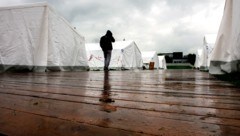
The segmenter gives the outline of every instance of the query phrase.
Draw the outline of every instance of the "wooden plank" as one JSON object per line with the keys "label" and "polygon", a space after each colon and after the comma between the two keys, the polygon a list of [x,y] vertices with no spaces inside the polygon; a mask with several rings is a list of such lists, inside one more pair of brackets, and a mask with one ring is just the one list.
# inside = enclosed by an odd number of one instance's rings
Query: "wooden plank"
{"label": "wooden plank", "polygon": [[[224,89],[224,91],[218,89],[217,87],[221,86],[222,82],[219,86],[219,82],[217,86],[211,87],[212,84],[208,83],[210,85],[201,85],[198,87],[194,86],[197,83],[193,82],[192,84],[193,86],[189,86],[189,83],[185,83],[181,82],[179,86],[176,82],[170,83],[166,82],[158,85],[158,83],[157,82],[152,84],[146,85],[143,83],[148,82],[144,78],[144,82],[134,83],[127,81],[129,83],[125,85],[124,81],[121,81],[121,83],[109,81],[114,89],[127,89],[138,90],[143,88],[145,92],[148,89],[152,89],[158,91],[165,88],[165,92],[168,91],[174,90],[175,92],[180,89],[181,90],[186,89],[183,91],[193,92],[192,89],[194,87],[194,93],[200,92],[203,93],[210,92],[208,91],[210,88],[213,93],[215,89],[216,94],[224,94],[226,95],[227,90],[229,95],[230,93],[233,97],[240,94],[235,90],[225,86],[225,84],[221,89],[225,88]],[[53,78],[49,77],[40,78],[35,76],[34,80],[30,78],[29,82],[43,85],[41,84],[51,84],[60,85],[77,86],[81,86],[87,84],[89,85],[86,87],[100,87],[101,84],[102,86],[103,78],[102,76],[99,81],[92,80],[95,79],[99,79],[93,76],[92,79],[88,79],[90,78],[84,79],[89,76],[85,76],[87,75],[83,76],[82,75],[83,79],[76,78],[77,76],[73,79],[68,79],[56,77]],[[18,79],[20,78],[21,79],[16,81],[20,82],[28,82],[28,80],[24,78],[18,77],[14,77]],[[116,80],[115,78],[112,80]],[[136,79],[137,81],[140,79]],[[13,82],[15,81],[17,80],[13,80]],[[102,73],[101,73],[99,74],[104,74]],[[127,88],[125,87],[128,86]]]}
{"label": "wooden plank", "polygon": [[[237,89],[235,88],[233,89],[229,87],[221,88],[221,90],[215,87],[216,88],[210,88],[209,85],[196,87],[194,83],[188,84],[181,83],[181,88],[177,88],[182,90],[181,91],[180,93],[177,89],[166,89],[165,85],[168,86],[168,83],[162,83],[162,86],[154,84],[151,84],[147,86],[144,85],[144,83],[138,82],[139,83],[123,84],[125,82],[121,80],[122,84],[120,86],[118,81],[113,81],[109,80],[110,85],[111,83],[112,89],[131,90],[140,92],[140,90],[146,92],[158,92],[171,93],[169,92],[178,93],[188,94],[201,95],[210,95],[223,96],[240,97],[240,96]],[[33,85],[45,85],[60,86],[65,87],[63,86],[72,87],[81,87],[98,88],[102,87],[103,83],[103,79],[100,81],[93,80],[89,81],[82,80],[76,79],[77,80],[71,79],[71,80],[63,78],[61,79],[54,79],[56,78],[50,79],[43,79],[39,81],[32,80],[28,81],[24,78],[19,80],[19,77],[17,77],[17,81],[15,78],[11,78],[11,80],[6,80],[8,79],[1,80],[0,78],[0,83],[3,84],[10,83],[14,84]],[[185,89],[185,91],[182,87],[184,86],[189,86],[190,90]],[[134,88],[141,86],[141,88],[136,89]],[[178,83],[174,83],[174,84],[178,87]],[[191,89],[194,88],[194,91]],[[211,89],[211,91],[207,90]],[[206,89],[206,90],[203,89],[207,88]]]}
{"label": "wooden plank", "polygon": [[[144,94],[136,92],[134,93],[126,92],[119,90],[110,90],[109,93],[111,93],[111,97],[116,100],[131,101],[148,103],[157,104],[165,104],[173,106],[186,106],[208,108],[225,109],[240,110],[239,99],[230,97],[217,96],[209,97],[201,96],[197,95],[195,96],[181,95],[183,96],[160,93],[160,94],[153,93]],[[97,98],[101,97],[103,92],[103,88],[100,88],[95,90],[87,88],[73,88],[75,89],[69,88],[60,87],[46,86],[39,86],[35,87],[23,85],[6,85],[5,83],[4,87],[0,87],[1,88],[7,92],[15,92],[16,94],[21,93],[21,91],[25,92],[27,91],[39,93],[43,93],[56,94],[73,96],[84,97]],[[194,103],[191,101],[194,100]],[[178,99],[175,98],[177,97]]]}
{"label": "wooden plank", "polygon": [[[145,111],[133,109],[127,109],[116,106],[117,110],[110,113],[102,111],[106,106],[105,104],[97,105],[93,105],[81,103],[75,103],[66,101],[50,100],[46,99],[34,98],[24,96],[20,98],[17,96],[12,96],[8,95],[0,98],[0,107],[3,107],[31,113],[46,116],[72,121],[76,121],[82,123],[99,126],[112,128],[149,134],[158,135],[164,134],[171,135],[177,133],[181,135],[187,135],[185,134],[194,135],[217,135],[221,133],[225,133],[224,131],[220,131],[218,127],[229,127],[233,129],[237,129],[238,127],[229,126],[223,125],[215,125],[223,120],[218,118],[216,124],[202,123],[196,120],[192,121],[183,120],[187,118],[186,117],[181,120],[181,118],[177,119],[170,119],[161,117],[161,113],[153,111]],[[106,120],[107,119],[114,123],[106,124],[101,124],[102,120]],[[240,132],[236,131],[233,133],[240,133]],[[234,119],[229,121],[234,122]],[[237,120],[236,123],[240,123]],[[164,131],[161,130],[164,128]]]}
{"label": "wooden plank", "polygon": [[[135,136],[148,136],[147,134],[139,133],[128,131],[117,129],[102,127],[81,123],[75,121],[71,121],[57,118],[44,116],[13,110],[1,108],[0,111],[0,132],[5,135],[18,136],[55,136],[53,135],[60,136],[90,136],[94,135],[103,136],[130,136],[128,135]],[[109,121],[107,120],[106,120],[101,123],[106,123]]]}
{"label": "wooden plank", "polygon": [[[128,109],[132,109],[148,111],[162,112],[171,114],[175,114],[174,115],[166,116],[166,118],[170,118],[175,119],[181,118],[183,119],[185,117],[178,117],[184,114],[184,115],[188,115],[197,116],[193,118],[196,120],[197,119],[204,122],[208,121],[204,118],[212,118],[216,119],[220,118],[229,119],[239,119],[239,115],[240,111],[235,110],[235,109],[231,110],[212,108],[195,107],[189,106],[178,105],[160,104],[148,103],[140,102],[117,100],[113,99],[116,101],[112,105],[116,106],[114,107],[119,107]],[[98,100],[102,98],[100,97],[92,97],[86,98],[88,97],[74,96],[65,95],[53,94],[47,94],[28,92],[15,93],[11,93],[11,90],[5,90],[7,95],[8,94],[17,94],[17,97],[18,95],[20,100],[22,95],[23,96],[35,97],[54,100],[73,102],[78,103],[80,103],[97,105],[101,105],[101,102]],[[239,126],[240,124],[234,122],[228,121],[223,121],[225,122],[224,126],[225,125]],[[187,121],[191,121],[193,119],[188,117],[190,119]],[[213,123],[215,122],[211,122],[209,123]]]}
{"label": "wooden plank", "polygon": [[[164,96],[164,95],[168,97],[186,97],[203,98],[220,99],[222,99],[227,100],[227,99],[231,100],[235,99],[239,99],[239,97],[238,96],[230,95],[225,95],[225,97],[222,93],[222,95],[215,94],[217,95],[209,94],[203,94],[205,95],[199,94],[191,94],[182,92],[182,95],[181,92],[175,93],[177,92],[166,91],[160,92],[162,91],[155,91],[153,92],[145,90],[140,90],[140,88],[137,92],[137,90],[123,89],[122,90],[111,87],[111,90],[114,92],[125,92],[130,93],[139,94],[143,93],[147,95],[148,94],[152,94]],[[58,85],[53,87],[63,88],[67,88],[75,90],[83,88],[88,88],[92,90],[93,91],[97,91],[102,90],[102,86],[94,87],[76,87],[71,87],[63,85]],[[41,85],[41,87],[38,87],[34,85],[27,84],[23,84],[21,85],[27,86],[31,86],[29,87],[35,86],[37,88],[41,88],[46,87],[44,88],[49,88],[50,85]],[[22,84],[17,83],[19,85],[9,84],[5,84],[1,86],[2,88],[8,86],[8,88],[11,87],[16,87]],[[4,84],[2,83],[0,83],[0,84]],[[89,86],[91,86],[90,84]]]}

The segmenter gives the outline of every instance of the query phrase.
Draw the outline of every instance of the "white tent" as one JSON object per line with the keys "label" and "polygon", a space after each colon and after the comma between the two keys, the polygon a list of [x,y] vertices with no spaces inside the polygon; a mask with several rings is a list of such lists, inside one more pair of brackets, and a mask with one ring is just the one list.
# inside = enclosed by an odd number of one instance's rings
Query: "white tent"
{"label": "white tent", "polygon": [[[142,68],[143,62],[142,63],[141,53],[138,47],[134,41],[117,41],[119,42],[114,42],[113,45],[112,55],[110,63],[110,69],[131,69]],[[89,65],[91,69],[96,70],[102,69],[104,66],[104,58],[102,50],[99,44],[100,43],[88,43],[90,44],[86,44],[87,53]]]}
{"label": "white tent", "polygon": [[162,69],[167,69],[167,67],[166,60],[164,55],[160,56],[158,56],[159,64],[159,68]]}
{"label": "white tent", "polygon": [[199,66],[200,70],[209,70],[210,63],[210,59],[212,54],[212,50],[213,51],[216,39],[216,36],[218,35],[214,34],[208,34],[204,36],[203,41],[203,46],[202,53],[198,52],[202,55],[198,56],[202,58],[199,58]]}
{"label": "white tent", "polygon": [[159,68],[159,62],[158,57],[156,51],[146,51],[142,52],[142,54],[143,64],[147,67],[145,68],[149,68],[149,64],[150,62],[154,62],[154,68],[157,69]]}
{"label": "white tent", "polygon": [[87,69],[88,67],[86,52],[84,42],[85,42],[84,37],[78,34],[70,25],[65,19],[60,16],[46,3],[37,3],[35,4],[29,4],[20,6],[2,7],[0,9],[0,71],[13,70],[45,71],[48,70],[78,70]]}
{"label": "white tent", "polygon": [[240,4],[240,0],[226,0],[224,12],[221,24],[218,33],[216,44],[212,54],[210,67],[209,72],[212,74],[222,74],[229,73],[240,72],[240,24],[239,26],[240,18],[240,10],[239,6]]}
{"label": "white tent", "polygon": [[203,54],[203,49],[198,49],[196,54],[196,58],[194,66],[196,68],[200,68],[200,66],[202,66],[204,62],[203,61],[203,57],[204,59]]}

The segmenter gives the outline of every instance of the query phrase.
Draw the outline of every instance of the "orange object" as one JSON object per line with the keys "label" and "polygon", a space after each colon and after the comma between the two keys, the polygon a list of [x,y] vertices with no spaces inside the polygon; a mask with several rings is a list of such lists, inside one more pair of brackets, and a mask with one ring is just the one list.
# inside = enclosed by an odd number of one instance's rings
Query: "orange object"
{"label": "orange object", "polygon": [[149,65],[149,70],[154,70],[154,62],[150,62]]}

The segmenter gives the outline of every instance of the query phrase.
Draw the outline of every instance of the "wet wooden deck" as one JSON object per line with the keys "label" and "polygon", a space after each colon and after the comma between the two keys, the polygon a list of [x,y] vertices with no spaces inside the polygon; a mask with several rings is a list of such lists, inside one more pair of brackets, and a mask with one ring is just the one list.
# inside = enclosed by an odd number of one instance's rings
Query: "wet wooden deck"
{"label": "wet wooden deck", "polygon": [[218,80],[206,73],[192,70],[170,70],[166,71],[160,70],[156,71],[115,71],[105,72],[101,71],[79,72],[63,72],[41,73],[6,73],[0,74],[0,136],[28,136],[32,135],[37,136],[91,136],[95,135],[102,136],[157,135],[190,136],[240,136],[240,89],[229,84]]}

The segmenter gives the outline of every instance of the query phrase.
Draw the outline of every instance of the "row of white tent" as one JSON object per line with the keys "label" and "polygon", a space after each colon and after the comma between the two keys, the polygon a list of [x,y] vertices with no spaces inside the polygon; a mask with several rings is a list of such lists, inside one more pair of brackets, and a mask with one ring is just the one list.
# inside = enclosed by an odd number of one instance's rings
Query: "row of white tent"
{"label": "row of white tent", "polygon": [[240,72],[240,24],[239,26],[240,18],[240,7],[239,9],[240,1],[238,0],[226,0],[223,16],[218,33],[217,35],[205,35],[204,37],[203,48],[198,50],[197,52],[195,66],[203,70],[209,70],[210,75],[211,74],[226,74],[231,73]]}
{"label": "row of white tent", "polygon": [[[39,3],[35,4],[31,4],[19,6],[4,7],[0,8],[0,72],[11,70],[19,70],[38,71],[40,72],[49,70],[53,71],[86,70],[90,68],[98,68],[103,67],[103,54],[100,48],[99,44],[90,44],[85,46],[85,39],[63,18],[56,13],[51,6],[46,3]],[[127,69],[142,68],[143,64],[153,60],[155,64],[155,68],[159,69],[159,63],[165,65],[160,68],[166,68],[164,58],[163,56],[161,62],[158,62],[157,52],[147,53],[146,57],[142,55],[135,42],[131,41],[123,41],[121,42],[117,42],[113,44],[113,52],[110,67],[115,68]]]}
{"label": "row of white tent", "polygon": [[[138,47],[136,43],[133,41],[120,41],[113,43],[113,47],[112,56],[110,64],[110,69],[134,69],[138,68],[140,69],[144,66],[149,69],[149,64],[150,62],[154,62],[154,68],[157,69],[166,69],[166,61],[164,56],[157,56],[157,55],[156,51],[149,51],[141,52]],[[87,54],[89,65],[92,70],[99,70],[103,68],[104,64],[104,58],[102,50],[99,45],[99,43],[87,43],[86,46]]]}

